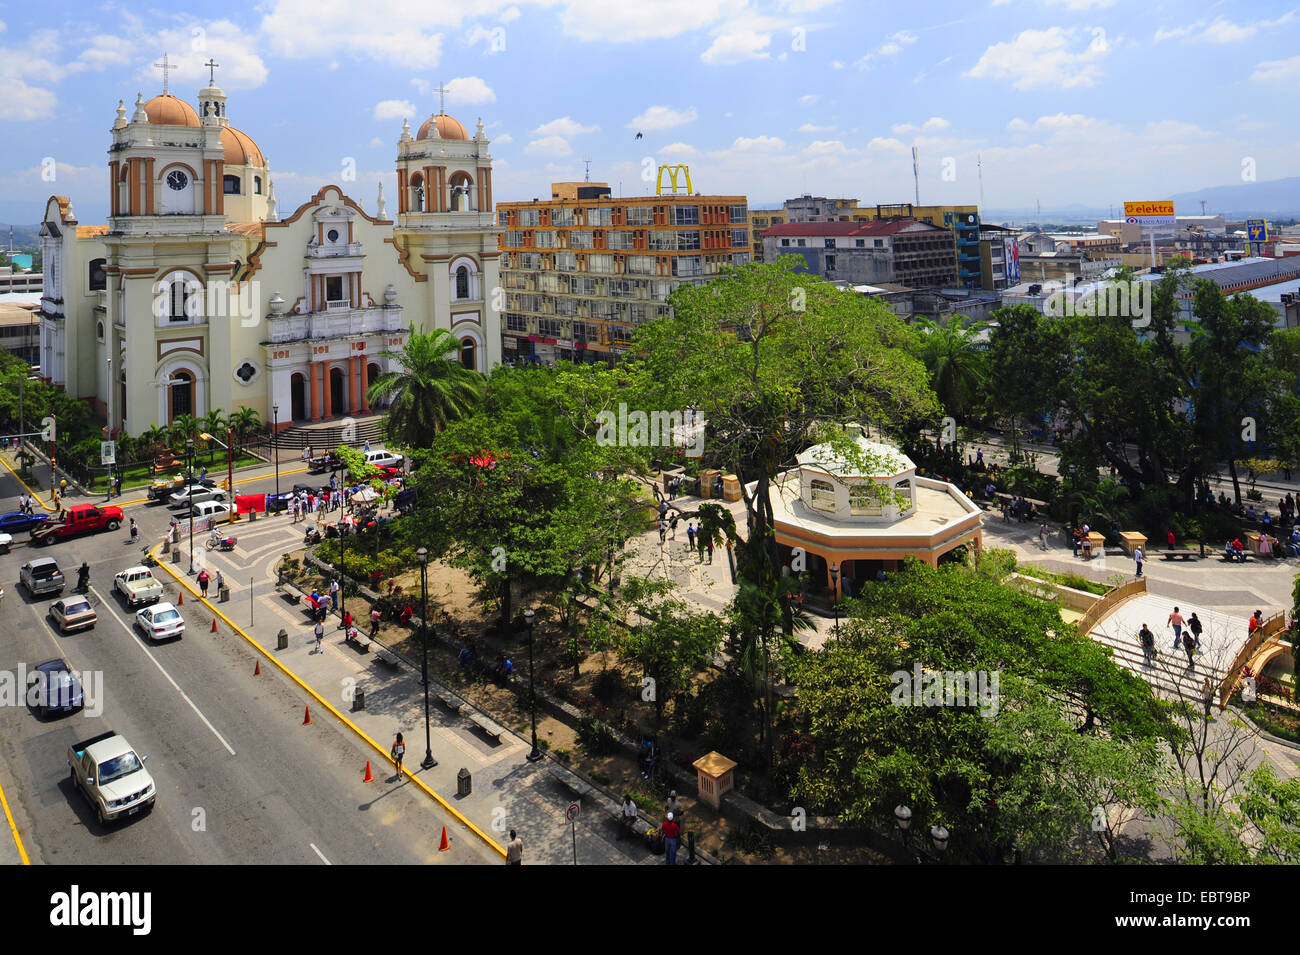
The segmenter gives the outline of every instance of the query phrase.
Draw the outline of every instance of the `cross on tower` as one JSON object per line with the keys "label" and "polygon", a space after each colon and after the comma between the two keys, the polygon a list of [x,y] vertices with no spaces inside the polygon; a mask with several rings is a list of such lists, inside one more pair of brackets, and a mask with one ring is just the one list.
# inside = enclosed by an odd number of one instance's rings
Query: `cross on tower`
{"label": "cross on tower", "polygon": [[220,66],[211,58],[203,65],[209,68],[210,72],[210,86],[214,86],[214,70]]}
{"label": "cross on tower", "polygon": [[440,95],[440,113],[445,114],[445,94],[450,91],[446,88],[441,86],[432,90]]}
{"label": "cross on tower", "polygon": [[163,72],[163,94],[168,96],[168,86],[169,72],[171,68],[167,54],[165,52],[162,62],[153,64],[155,68],[161,68]]}

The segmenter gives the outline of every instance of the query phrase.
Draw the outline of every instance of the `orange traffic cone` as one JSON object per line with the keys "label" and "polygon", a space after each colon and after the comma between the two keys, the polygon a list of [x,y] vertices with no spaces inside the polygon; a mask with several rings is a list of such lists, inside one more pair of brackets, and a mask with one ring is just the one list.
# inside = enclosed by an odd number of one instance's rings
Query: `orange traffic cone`
{"label": "orange traffic cone", "polygon": [[214,633],[218,632],[217,622],[216,618],[213,618],[210,632]]}
{"label": "orange traffic cone", "polygon": [[366,762],[363,782],[369,782],[373,781],[373,777],[369,759]]}
{"label": "orange traffic cone", "polygon": [[445,825],[442,828],[442,833],[439,847],[439,851],[445,851],[450,848]]}
{"label": "orange traffic cone", "polygon": [[184,603],[184,592],[183,590],[179,592],[177,603],[176,606],[182,606]]}
{"label": "orange traffic cone", "polygon": [[312,723],[309,706],[305,706],[304,719],[302,725],[308,725]]}
{"label": "orange traffic cone", "polygon": [[261,676],[260,665],[260,660],[255,662],[255,669],[254,676]]}

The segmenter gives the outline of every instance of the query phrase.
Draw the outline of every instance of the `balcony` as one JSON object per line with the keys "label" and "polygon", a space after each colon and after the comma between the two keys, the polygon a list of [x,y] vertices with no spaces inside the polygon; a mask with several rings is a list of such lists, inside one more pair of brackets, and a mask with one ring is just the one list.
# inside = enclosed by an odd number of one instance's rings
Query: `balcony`
{"label": "balcony", "polygon": [[314,245],[308,247],[308,258],[315,259],[350,257],[362,256],[362,246],[358,241],[346,244],[332,245]]}
{"label": "balcony", "polygon": [[269,316],[270,342],[275,344],[309,340],[353,337],[370,334],[406,331],[402,318],[402,309],[398,306],[367,308],[349,308],[299,315]]}

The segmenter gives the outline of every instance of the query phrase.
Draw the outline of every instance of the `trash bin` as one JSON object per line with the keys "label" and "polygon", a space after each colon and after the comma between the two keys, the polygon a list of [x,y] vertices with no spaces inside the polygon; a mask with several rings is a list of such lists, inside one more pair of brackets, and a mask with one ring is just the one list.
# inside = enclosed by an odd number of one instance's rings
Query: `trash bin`
{"label": "trash bin", "polygon": [[365,709],[365,705],[364,690],[355,687],[354,692],[353,706],[352,707],[353,711],[360,711]]}
{"label": "trash bin", "polygon": [[179,563],[181,559],[181,551],[179,547],[174,547],[172,551],[172,563]]}
{"label": "trash bin", "polygon": [[472,791],[472,776],[470,772],[467,768],[462,767],[457,774],[457,795],[460,797],[468,796]]}
{"label": "trash bin", "polygon": [[219,602],[228,602],[230,598],[230,591],[229,587],[224,585],[219,589],[218,594]]}
{"label": "trash bin", "polygon": [[286,630],[282,628],[279,631],[277,635],[277,650],[284,650],[288,648],[288,635]]}

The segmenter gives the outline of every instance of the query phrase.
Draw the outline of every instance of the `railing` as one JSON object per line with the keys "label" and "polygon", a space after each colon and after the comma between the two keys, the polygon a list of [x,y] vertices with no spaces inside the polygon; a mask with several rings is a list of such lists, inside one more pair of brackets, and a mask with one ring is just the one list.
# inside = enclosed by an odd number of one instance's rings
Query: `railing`
{"label": "railing", "polygon": [[1219,688],[1219,706],[1223,709],[1234,691],[1244,669],[1249,661],[1263,645],[1278,634],[1286,630],[1285,619],[1285,611],[1279,611],[1264,619],[1261,625],[1252,633],[1235,658]]}
{"label": "railing", "polygon": [[1084,614],[1078,624],[1078,634],[1083,637],[1089,637],[1093,629],[1101,619],[1115,607],[1129,598],[1141,593],[1147,593],[1146,578],[1138,578],[1127,583],[1117,586],[1098,599]]}
{"label": "railing", "polygon": [[317,312],[304,315],[273,316],[269,320],[271,343],[279,343],[351,336],[381,332],[395,332],[407,330],[402,321],[402,309],[396,306],[378,306],[370,308],[350,308],[345,305],[337,311]]}

